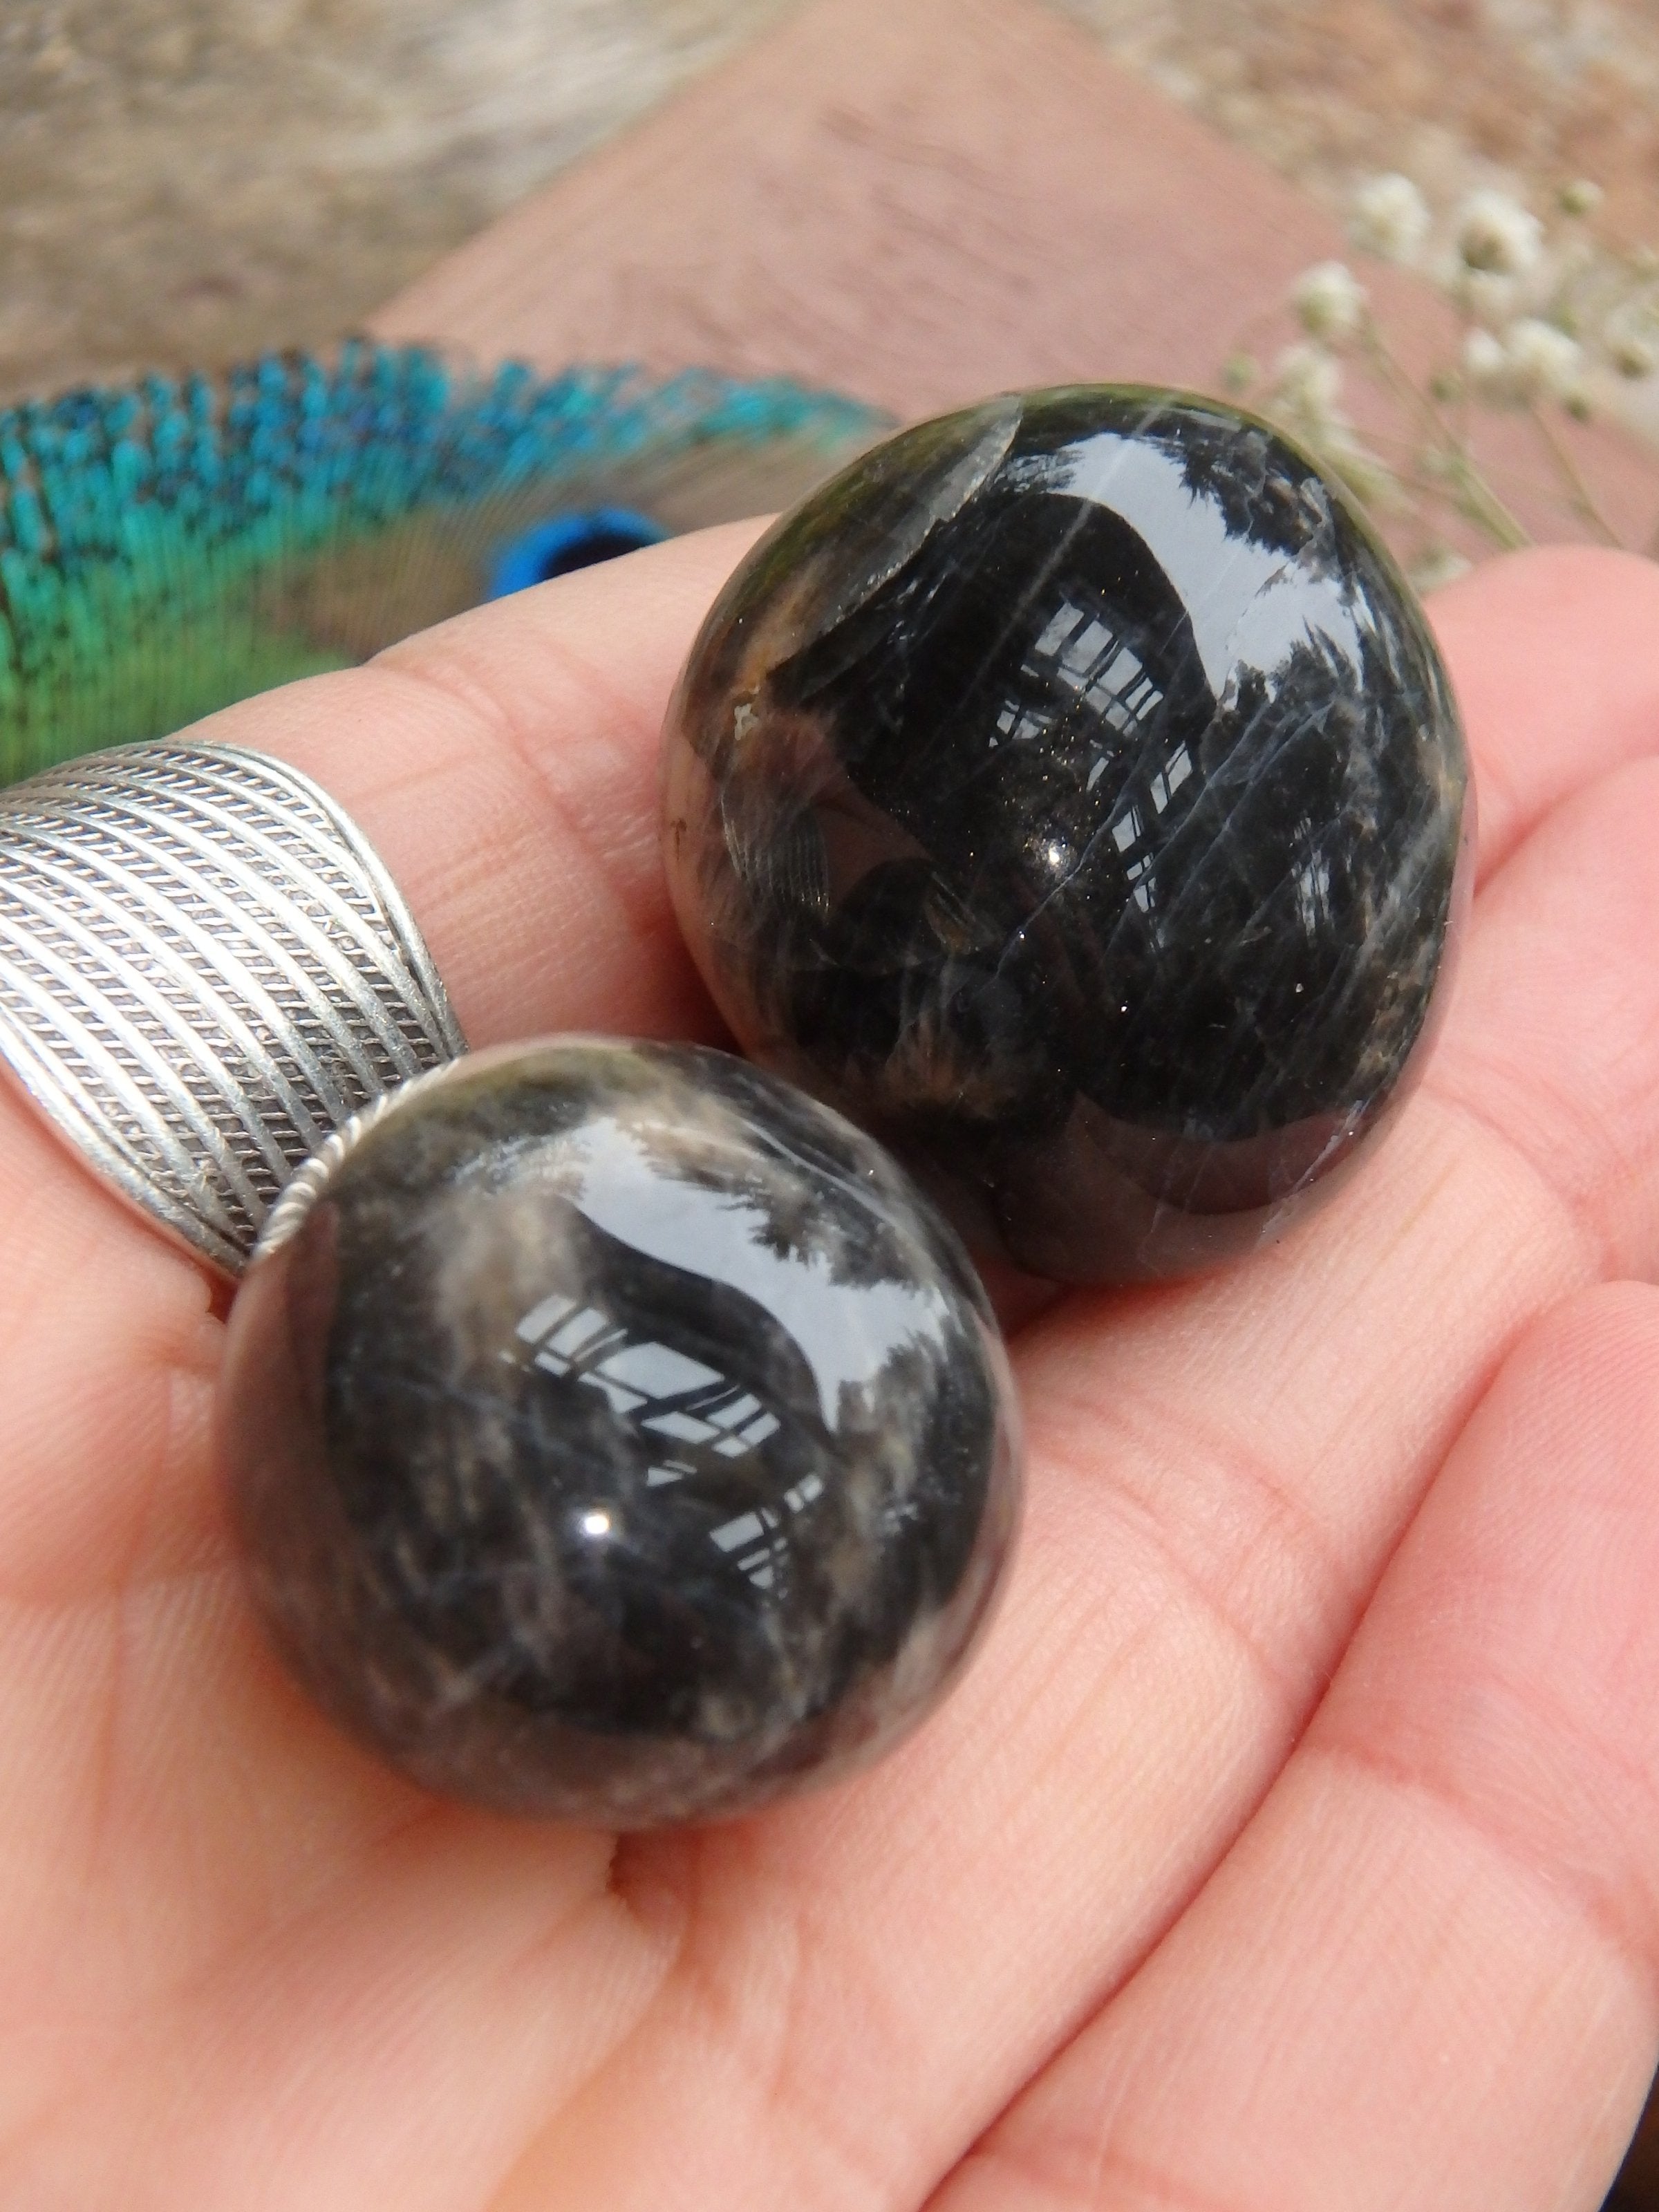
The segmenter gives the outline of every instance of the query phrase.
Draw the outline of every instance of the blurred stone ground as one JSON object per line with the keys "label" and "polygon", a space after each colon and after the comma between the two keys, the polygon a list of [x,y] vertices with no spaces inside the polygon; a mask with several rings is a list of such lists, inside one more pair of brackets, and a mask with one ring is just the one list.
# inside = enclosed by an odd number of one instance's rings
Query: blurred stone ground
{"label": "blurred stone ground", "polygon": [[0,392],[34,389],[141,365],[226,361],[273,345],[319,343],[342,333],[444,252],[779,12],[781,0],[0,0]]}
{"label": "blurred stone ground", "polygon": [[[494,215],[785,10],[788,0],[7,0],[0,9],[0,392],[41,387],[143,364],[223,361],[274,343],[319,342],[341,332]],[[1443,202],[1477,180],[1517,185],[1541,210],[1562,180],[1588,173],[1608,189],[1606,223],[1615,236],[1659,244],[1659,14],[1650,0],[1058,0],[1121,58],[1322,197],[1340,203],[1356,174],[1403,167]]]}
{"label": "blurred stone ground", "polygon": [[1602,225],[1613,240],[1659,244],[1659,12],[1650,0],[1064,0],[1069,12],[1099,32],[1113,52],[1214,125],[1331,203],[1340,205],[1356,178],[1389,168],[1409,173],[1439,204],[1484,183],[1519,189],[1543,215],[1561,183],[1588,175],[1607,192]]}

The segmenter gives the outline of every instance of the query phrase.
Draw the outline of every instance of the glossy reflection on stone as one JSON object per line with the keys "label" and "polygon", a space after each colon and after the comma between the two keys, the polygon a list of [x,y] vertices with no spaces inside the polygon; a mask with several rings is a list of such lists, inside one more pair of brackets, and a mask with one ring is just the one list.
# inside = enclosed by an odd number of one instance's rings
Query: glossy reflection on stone
{"label": "glossy reflection on stone", "polygon": [[921,1717],[955,1676],[986,1616],[1017,1517],[1015,1419],[1006,1362],[981,1289],[953,1235],[876,1145],[806,1097],[727,1055],[693,1048],[568,1039],[477,1055],[410,1087],[302,1170],[236,1297],[220,1401],[217,1450],[261,1608],[289,1663],[335,1717],[429,1787],[505,1808],[632,1827],[743,1810],[872,1757]]}
{"label": "glossy reflection on stone", "polygon": [[687,941],[741,1042],[892,1142],[951,1210],[970,1241],[1058,1279],[1109,1279],[1185,1272],[1263,1241],[1380,1127],[1419,1060],[1458,905],[1466,824],[1465,749],[1442,665],[1410,589],[1339,490],[1268,427],[1207,400],[1096,386],[1003,398],[899,434],[854,465],[775,527],[731,580],[693,649],[665,734],[665,857]]}

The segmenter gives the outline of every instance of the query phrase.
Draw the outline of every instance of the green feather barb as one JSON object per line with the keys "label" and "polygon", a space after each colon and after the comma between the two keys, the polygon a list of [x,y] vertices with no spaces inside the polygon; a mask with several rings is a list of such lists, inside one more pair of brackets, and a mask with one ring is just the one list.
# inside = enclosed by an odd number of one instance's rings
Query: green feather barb
{"label": "green feather barb", "polygon": [[790,502],[879,434],[886,419],[859,403],[779,380],[744,383],[701,371],[659,380],[627,369],[576,366],[547,380],[517,364],[481,378],[428,351],[349,341],[331,356],[270,356],[218,377],[148,378],[125,389],[86,390],[0,410],[0,781],[10,781],[83,750],[168,733],[224,704],[294,678],[350,664],[483,598],[501,547],[553,512],[623,504],[670,532]]}

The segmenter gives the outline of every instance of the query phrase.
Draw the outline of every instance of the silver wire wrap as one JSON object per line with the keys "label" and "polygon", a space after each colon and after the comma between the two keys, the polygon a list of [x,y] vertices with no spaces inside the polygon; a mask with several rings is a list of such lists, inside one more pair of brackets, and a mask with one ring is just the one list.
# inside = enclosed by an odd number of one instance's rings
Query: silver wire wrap
{"label": "silver wire wrap", "polygon": [[267,757],[237,748],[167,739],[87,756],[0,792],[0,1056],[49,1120],[123,1195],[228,1274],[240,1273],[273,1202],[296,1169],[357,1111],[386,1091],[464,1053],[465,1045],[422,937],[384,866],[343,811],[307,776]]}

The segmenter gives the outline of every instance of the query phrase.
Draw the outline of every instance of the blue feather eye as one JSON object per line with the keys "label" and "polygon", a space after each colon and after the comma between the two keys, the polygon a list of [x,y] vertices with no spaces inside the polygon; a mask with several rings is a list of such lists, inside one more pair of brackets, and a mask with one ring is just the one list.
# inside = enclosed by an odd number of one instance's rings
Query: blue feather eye
{"label": "blue feather eye", "polygon": [[499,552],[490,576],[488,597],[497,599],[662,541],[670,532],[649,517],[626,508],[610,507],[553,515],[512,540]]}
{"label": "blue feather eye", "polygon": [[516,363],[480,378],[428,351],[349,341],[332,356],[272,355],[218,376],[149,377],[123,389],[87,390],[0,410],[0,782],[100,745],[167,734],[215,708],[289,678],[359,662],[392,641],[481,600],[679,532],[790,503],[878,435],[887,419],[860,403],[778,380],[744,383],[701,371],[657,380],[631,370],[578,365],[546,380]]}

